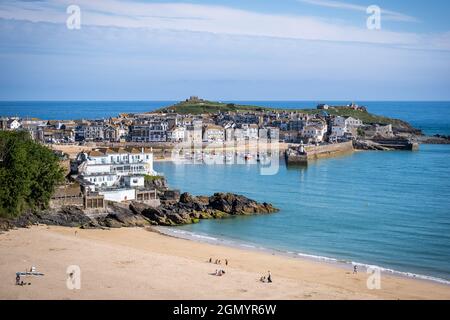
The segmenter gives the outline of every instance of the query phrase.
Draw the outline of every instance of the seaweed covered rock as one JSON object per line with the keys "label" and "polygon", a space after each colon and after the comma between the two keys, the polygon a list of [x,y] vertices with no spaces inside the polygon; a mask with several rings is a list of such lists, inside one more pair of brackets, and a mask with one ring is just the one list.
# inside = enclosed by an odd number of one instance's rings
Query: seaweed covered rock
{"label": "seaweed covered rock", "polygon": [[271,213],[279,211],[270,204],[266,203],[259,203],[254,200],[248,198],[244,196],[230,193],[216,193],[209,198],[209,207],[212,209],[221,211],[231,215],[248,214],[267,213]]}

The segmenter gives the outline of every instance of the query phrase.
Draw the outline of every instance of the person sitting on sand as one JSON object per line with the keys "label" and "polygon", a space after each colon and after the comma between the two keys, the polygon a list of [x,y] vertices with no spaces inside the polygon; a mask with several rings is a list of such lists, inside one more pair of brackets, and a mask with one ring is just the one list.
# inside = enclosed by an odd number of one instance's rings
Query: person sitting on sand
{"label": "person sitting on sand", "polygon": [[265,276],[261,276],[260,281],[264,283],[265,281],[266,283],[266,277]]}
{"label": "person sitting on sand", "polygon": [[19,273],[16,273],[16,285],[20,285],[20,279],[21,281],[20,274]]}

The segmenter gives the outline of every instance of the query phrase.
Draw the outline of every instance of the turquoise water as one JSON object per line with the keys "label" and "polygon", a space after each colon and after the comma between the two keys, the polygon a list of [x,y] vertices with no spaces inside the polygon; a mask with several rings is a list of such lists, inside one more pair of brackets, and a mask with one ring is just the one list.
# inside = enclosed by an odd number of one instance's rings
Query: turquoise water
{"label": "turquoise water", "polygon": [[[145,112],[157,109],[165,106],[172,105],[176,101],[55,101],[0,101],[0,116],[6,116],[37,117],[43,119],[95,119],[106,118],[117,115],[123,112]],[[369,111],[373,113],[406,120],[416,127],[423,130],[428,134],[441,134],[450,135],[450,102],[410,102],[404,101],[396,102],[392,101],[386,102],[369,101],[357,103],[368,106]],[[304,108],[309,107],[314,108],[318,103],[341,104],[347,104],[349,101],[231,101],[238,103],[285,108]]]}
{"label": "turquoise water", "polygon": [[351,155],[318,161],[305,168],[287,168],[282,162],[278,174],[271,176],[260,175],[258,165],[176,165],[172,163],[155,163],[155,169],[166,174],[171,186],[197,195],[223,191],[240,193],[257,200],[270,202],[282,210],[278,213],[270,215],[203,221],[197,224],[180,227],[176,229],[283,251],[322,256],[347,261],[351,261],[450,280],[450,146],[436,145],[422,145],[419,152],[394,151],[390,152],[357,152]]}

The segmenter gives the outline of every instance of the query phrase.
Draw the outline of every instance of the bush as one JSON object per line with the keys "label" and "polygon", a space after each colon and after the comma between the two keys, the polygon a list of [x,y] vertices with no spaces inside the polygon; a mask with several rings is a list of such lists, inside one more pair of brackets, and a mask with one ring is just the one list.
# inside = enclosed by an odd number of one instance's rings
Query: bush
{"label": "bush", "polygon": [[158,175],[145,175],[144,180],[145,178],[145,182],[152,182],[158,180],[164,179],[164,176]]}
{"label": "bush", "polygon": [[0,216],[5,217],[15,217],[21,214],[25,209],[42,209],[47,207],[51,196],[54,191],[56,185],[63,180],[64,176],[57,157],[51,150],[33,141],[27,132],[12,132],[0,131]]}

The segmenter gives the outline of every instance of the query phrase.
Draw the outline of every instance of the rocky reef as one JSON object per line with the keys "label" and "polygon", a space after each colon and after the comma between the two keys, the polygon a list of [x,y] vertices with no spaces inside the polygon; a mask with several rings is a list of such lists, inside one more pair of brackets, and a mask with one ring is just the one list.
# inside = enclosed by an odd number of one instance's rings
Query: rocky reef
{"label": "rocky reef", "polygon": [[170,201],[164,202],[158,207],[152,207],[144,203],[132,202],[128,204],[114,203],[109,203],[104,213],[90,214],[77,207],[70,206],[61,208],[57,210],[49,210],[35,213],[29,212],[25,213],[18,218],[10,220],[0,220],[0,230],[6,230],[16,227],[25,227],[36,224],[41,224],[87,228],[105,228],[155,226],[172,226],[195,223],[203,219],[215,219],[241,215],[249,215],[275,213],[279,210],[266,202],[260,203],[244,196],[230,193],[216,193],[211,196],[194,196],[188,193],[182,193],[178,201]]}

